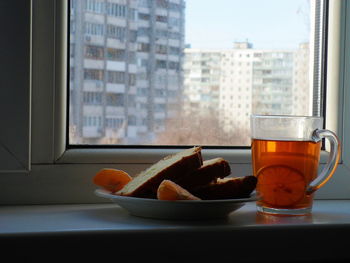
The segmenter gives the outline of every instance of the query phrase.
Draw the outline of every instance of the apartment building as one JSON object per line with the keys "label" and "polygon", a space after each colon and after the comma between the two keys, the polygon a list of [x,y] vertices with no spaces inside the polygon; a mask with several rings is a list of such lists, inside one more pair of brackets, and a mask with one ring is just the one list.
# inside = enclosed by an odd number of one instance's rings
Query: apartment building
{"label": "apartment building", "polygon": [[219,93],[221,70],[221,61],[222,52],[219,50],[207,50],[186,48],[184,52],[185,54],[183,67],[184,73],[184,90],[183,94],[185,103],[183,107],[185,112],[188,112],[194,109],[198,112],[203,111],[208,111],[217,110],[219,105]]}
{"label": "apartment building", "polygon": [[237,42],[232,49],[224,50],[221,63],[222,73],[220,81],[220,98],[219,102],[220,116],[220,121],[225,131],[232,132],[239,128],[243,131],[246,131],[249,127],[249,117],[252,112],[252,93],[253,71],[253,63],[256,59],[254,56],[254,51],[251,44],[246,42]]}
{"label": "apartment building", "polygon": [[255,55],[261,58],[254,62],[253,69],[253,83],[252,87],[253,101],[253,112],[261,114],[291,114],[293,107],[292,103],[293,91],[293,52],[280,50],[274,51],[263,51],[255,53]]}
{"label": "apartment building", "polygon": [[310,52],[308,43],[302,43],[297,50],[262,50],[254,52],[254,57],[260,58],[253,62],[253,82],[252,89],[253,99],[252,112],[260,114],[306,115],[312,115],[312,104],[310,100],[312,90],[312,81],[309,72],[309,56]]}
{"label": "apartment building", "polygon": [[[237,42],[232,49],[219,50],[185,49],[184,75],[185,79],[184,92],[185,96],[184,100],[187,105],[193,105],[201,107],[214,109],[220,121],[222,128],[227,132],[233,132],[238,130],[242,132],[250,130],[250,114],[311,115],[311,107],[310,97],[311,83],[309,76],[309,47],[307,43],[300,44],[299,48],[295,50],[275,50],[253,49],[252,43],[244,42]],[[204,72],[211,72],[210,77],[206,78]],[[208,87],[214,89],[208,94]],[[244,136],[249,139],[247,131]],[[210,63],[205,62],[207,57]],[[209,82],[202,81],[209,79]]]}
{"label": "apartment building", "polygon": [[97,143],[142,144],[151,143],[157,133],[163,131],[166,119],[177,114],[183,80],[181,69],[184,41],[184,0],[88,0],[84,1],[72,0],[70,10],[70,112],[71,142],[93,144]]}
{"label": "apartment building", "polygon": [[292,115],[312,115],[313,109],[312,101],[313,93],[313,80],[310,73],[313,69],[314,65],[310,61],[310,55],[311,53],[309,49],[310,46],[309,43],[301,43],[296,51],[294,51],[293,83],[293,99],[292,106],[293,104]]}

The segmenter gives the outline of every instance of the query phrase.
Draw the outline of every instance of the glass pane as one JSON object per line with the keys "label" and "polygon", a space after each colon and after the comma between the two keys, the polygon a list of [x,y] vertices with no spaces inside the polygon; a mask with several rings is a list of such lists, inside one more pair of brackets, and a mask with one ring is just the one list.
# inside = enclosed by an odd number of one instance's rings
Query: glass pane
{"label": "glass pane", "polygon": [[250,113],[268,114],[313,115],[315,104],[319,105],[319,98],[314,101],[314,94],[319,94],[321,83],[315,77],[320,67],[320,26],[323,19],[319,19],[322,2],[305,0],[214,0],[70,0],[70,71],[69,144],[111,145],[195,145],[250,146]]}

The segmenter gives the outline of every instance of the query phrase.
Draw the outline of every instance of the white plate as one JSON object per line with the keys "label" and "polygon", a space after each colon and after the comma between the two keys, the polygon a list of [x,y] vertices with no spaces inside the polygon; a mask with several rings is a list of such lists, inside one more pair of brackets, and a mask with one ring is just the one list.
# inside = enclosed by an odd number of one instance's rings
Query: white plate
{"label": "white plate", "polygon": [[213,219],[226,217],[230,213],[242,207],[246,202],[255,201],[257,197],[253,197],[242,199],[208,200],[192,200],[168,201],[153,199],[120,196],[112,194],[108,191],[102,189],[98,189],[94,191],[97,196],[109,199],[125,209],[132,215],[137,216],[150,218],[165,219],[187,220],[190,219]]}

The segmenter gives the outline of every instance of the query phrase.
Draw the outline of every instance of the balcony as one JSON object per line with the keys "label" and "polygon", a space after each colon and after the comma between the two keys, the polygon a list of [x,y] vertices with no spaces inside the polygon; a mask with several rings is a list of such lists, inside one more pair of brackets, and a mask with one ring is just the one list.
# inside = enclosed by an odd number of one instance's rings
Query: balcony
{"label": "balcony", "polygon": [[101,127],[97,127],[93,126],[95,127],[83,127],[83,137],[86,138],[97,138],[102,137],[102,131]]}
{"label": "balcony", "polygon": [[116,71],[125,71],[126,67],[126,63],[125,62],[115,61],[107,61],[107,70]]}
{"label": "balcony", "polygon": [[106,87],[106,91],[112,93],[125,93],[125,85],[123,84],[107,83]]}
{"label": "balcony", "polygon": [[102,70],[104,67],[104,62],[103,60],[89,59],[84,59],[84,68],[89,69],[97,69]]}
{"label": "balcony", "polygon": [[124,115],[124,107],[118,106],[106,106],[106,116],[117,116]]}
{"label": "balcony", "polygon": [[92,35],[86,34],[84,37],[84,42],[85,44],[89,44],[100,45],[100,46],[104,45],[104,37],[99,35]]}
{"label": "balcony", "polygon": [[84,81],[83,90],[85,91],[98,92],[102,92],[103,90],[103,81],[95,80],[86,80]]}

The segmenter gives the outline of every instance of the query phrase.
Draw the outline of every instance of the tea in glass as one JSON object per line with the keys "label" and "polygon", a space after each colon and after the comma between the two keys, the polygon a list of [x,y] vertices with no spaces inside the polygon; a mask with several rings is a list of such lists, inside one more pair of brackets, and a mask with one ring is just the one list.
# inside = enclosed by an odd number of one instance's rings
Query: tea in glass
{"label": "tea in glass", "polygon": [[291,141],[265,140],[253,139],[252,143],[253,161],[253,170],[258,180],[257,191],[261,194],[261,198],[258,202],[259,206],[275,208],[304,209],[312,206],[313,193],[308,195],[306,192],[307,187],[317,176],[321,144],[320,142],[304,141]]}
{"label": "tea in glass", "polygon": [[[257,192],[258,196],[257,207],[258,211],[268,213],[294,215],[302,215],[310,213],[312,207],[314,192],[325,184],[335,171],[339,157],[340,149],[338,139],[332,132],[320,129],[322,125],[322,119],[318,117],[274,116],[260,116],[254,115],[252,118],[252,162],[254,175],[257,177]],[[321,145],[321,138],[329,138],[332,146],[329,161],[321,173],[318,175],[318,168],[320,159]]]}

